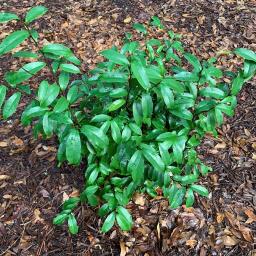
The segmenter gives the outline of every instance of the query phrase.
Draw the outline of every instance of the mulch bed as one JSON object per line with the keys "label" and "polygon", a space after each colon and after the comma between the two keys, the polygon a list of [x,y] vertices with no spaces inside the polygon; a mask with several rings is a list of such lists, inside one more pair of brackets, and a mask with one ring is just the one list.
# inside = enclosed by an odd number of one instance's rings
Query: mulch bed
{"label": "mulch bed", "polygon": [[[215,171],[201,181],[211,190],[210,199],[198,198],[194,208],[187,209],[182,207],[176,210],[169,210],[166,200],[160,197],[153,199],[137,194],[128,206],[135,221],[134,229],[129,233],[114,229],[109,233],[104,235],[99,232],[102,221],[96,216],[96,210],[84,205],[75,210],[80,227],[79,235],[70,236],[64,227],[53,227],[52,220],[64,199],[78,194],[83,187],[83,173],[84,165],[75,168],[68,166],[56,167],[56,145],[54,139],[47,141],[36,141],[32,139],[30,128],[22,128],[17,117],[10,121],[0,122],[0,255],[55,255],[169,255],[252,255],[256,255],[254,245],[256,238],[256,107],[255,79],[247,84],[240,94],[235,117],[227,120],[219,131],[219,139],[207,137],[199,151],[204,161],[211,165]],[[151,16],[158,15],[169,28],[183,35],[186,47],[199,56],[206,58],[219,54],[219,64],[226,65],[230,58],[222,53],[237,47],[248,47],[256,51],[256,1],[214,0],[186,0],[182,1],[168,0],[132,0],[81,1],[67,0],[29,0],[25,1],[11,0],[0,0],[0,9],[22,13],[34,4],[43,4],[49,8],[48,15],[35,24],[39,29],[43,42],[61,42],[70,46],[83,62],[82,69],[86,71],[100,60],[98,52],[113,45],[120,46],[125,32],[130,31],[133,22],[147,23]],[[5,70],[13,65],[12,59],[2,58],[0,62],[0,83]],[[8,25],[1,25],[1,40],[9,30]]]}

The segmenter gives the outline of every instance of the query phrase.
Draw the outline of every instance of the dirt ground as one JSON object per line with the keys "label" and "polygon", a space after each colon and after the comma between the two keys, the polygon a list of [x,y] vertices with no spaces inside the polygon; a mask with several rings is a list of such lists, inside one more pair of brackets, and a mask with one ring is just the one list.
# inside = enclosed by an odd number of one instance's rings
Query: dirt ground
{"label": "dirt ground", "polygon": [[[243,255],[256,255],[256,106],[256,79],[247,84],[239,96],[239,101],[234,118],[226,120],[226,124],[219,129],[219,139],[207,137],[199,151],[202,158],[213,167],[214,171],[202,181],[211,191],[210,199],[198,198],[194,208],[187,209],[182,207],[176,210],[169,210],[166,200],[160,198],[152,199],[138,193],[128,207],[135,221],[134,229],[129,233],[121,232],[116,229],[105,235],[99,232],[102,221],[96,216],[96,210],[85,205],[79,207],[76,212],[80,228],[79,235],[70,236],[65,227],[56,227],[52,225],[52,220],[64,199],[77,194],[83,187],[83,164],[75,169],[68,166],[56,167],[56,145],[54,139],[47,141],[36,141],[32,139],[30,128],[23,129],[18,120],[18,114],[13,120],[0,123],[0,255],[37,255],[47,256],[82,255],[170,255],[197,255],[201,256],[212,255],[234,256]],[[70,46],[83,62],[82,68],[85,72],[99,61],[98,52],[113,45],[120,46],[125,32],[131,31],[132,23],[139,22],[147,24],[151,16],[158,15],[169,29],[182,34],[186,48],[202,58],[219,55],[219,63],[225,65],[230,59],[223,52],[239,47],[247,47],[256,51],[256,2],[239,0],[152,0],[108,0],[104,1],[74,0],[28,0],[24,1],[14,0],[0,0],[0,11],[14,11],[21,14],[35,4],[42,4],[49,8],[48,14],[35,24],[40,32],[42,42],[60,42]],[[12,60],[3,57],[0,61],[0,84],[5,70],[12,67]],[[0,25],[0,41],[10,29],[7,25]]]}

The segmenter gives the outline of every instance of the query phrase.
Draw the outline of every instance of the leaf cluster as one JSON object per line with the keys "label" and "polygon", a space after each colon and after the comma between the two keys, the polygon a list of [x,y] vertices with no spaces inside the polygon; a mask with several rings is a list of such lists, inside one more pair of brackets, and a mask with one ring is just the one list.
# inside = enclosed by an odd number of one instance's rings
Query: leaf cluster
{"label": "leaf cluster", "polygon": [[[66,162],[73,165],[78,165],[84,160],[87,164],[85,175],[85,187],[79,197],[70,198],[63,204],[61,213],[55,217],[54,224],[59,225],[67,221],[71,234],[77,234],[78,226],[73,211],[79,203],[85,202],[95,207],[99,206],[98,215],[106,218],[102,227],[103,232],[109,231],[116,222],[123,230],[130,230],[132,226],[132,218],[126,207],[135,192],[144,192],[154,197],[161,190],[163,195],[168,199],[171,208],[176,208],[185,203],[187,207],[191,207],[195,200],[195,195],[208,196],[208,190],[203,186],[197,184],[201,176],[207,175],[211,168],[205,165],[197,154],[196,148],[201,142],[206,132],[217,136],[216,128],[223,124],[225,116],[233,116],[236,103],[236,97],[245,82],[255,76],[256,68],[256,54],[249,49],[239,48],[233,52],[244,59],[244,67],[237,72],[225,71],[215,66],[217,59],[201,60],[185,50],[180,40],[180,35],[167,31],[168,36],[160,40],[156,38],[145,39],[143,45],[133,40],[131,34],[127,34],[121,49],[115,47],[101,52],[105,59],[86,75],[82,73],[79,67],[81,63],[69,47],[57,43],[47,44],[36,51],[26,50],[13,53],[16,58],[36,60],[23,65],[19,70],[7,72],[4,77],[4,84],[0,86],[0,109],[3,104],[2,116],[5,120],[15,113],[23,94],[29,94],[33,98],[21,115],[21,121],[24,126],[32,125],[35,137],[40,134],[47,138],[56,136],[59,142],[57,157],[59,164]],[[11,52],[28,38],[37,45],[38,35],[34,29],[30,28],[31,22],[46,13],[47,9],[42,6],[37,6],[28,11],[23,22],[24,29],[11,33],[0,44],[0,56]],[[42,80],[36,91],[30,90],[29,81],[45,68],[51,70],[54,81]],[[0,23],[20,19],[13,13],[0,13]],[[153,17],[151,23],[156,29],[165,30],[164,26],[157,17]],[[147,29],[141,24],[135,23],[134,27],[143,37],[148,34]],[[12,94],[7,100],[7,92]]]}

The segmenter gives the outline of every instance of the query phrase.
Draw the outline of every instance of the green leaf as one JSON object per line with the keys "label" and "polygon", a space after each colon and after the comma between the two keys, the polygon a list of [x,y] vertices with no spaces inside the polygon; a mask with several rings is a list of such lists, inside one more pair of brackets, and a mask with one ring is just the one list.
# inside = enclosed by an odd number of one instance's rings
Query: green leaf
{"label": "green leaf", "polygon": [[30,51],[19,51],[15,53],[14,52],[13,57],[31,58],[39,58],[39,56],[37,54]]}
{"label": "green leaf", "polygon": [[81,143],[80,136],[79,132],[75,129],[72,129],[69,133],[66,144],[66,157],[69,163],[75,165],[79,163],[81,158]]}
{"label": "green leaf", "polygon": [[59,76],[59,79],[58,80],[61,90],[65,90],[67,87],[69,83],[70,76],[69,73],[65,72],[61,72]]}
{"label": "green leaf", "polygon": [[231,94],[233,95],[237,95],[241,89],[245,81],[243,77],[242,78],[241,74],[237,74],[239,75],[232,81]]}
{"label": "green leaf", "polygon": [[76,66],[72,64],[61,64],[60,67],[61,70],[67,72],[67,73],[71,73],[76,74],[81,73],[80,69]]}
{"label": "green leaf", "polygon": [[1,43],[0,46],[0,56],[10,51],[16,47],[29,37],[29,32],[25,30],[18,30],[20,31],[16,31],[7,36]]}
{"label": "green leaf", "polygon": [[256,53],[251,50],[244,48],[237,48],[234,52],[238,55],[247,60],[250,60],[256,62]]}
{"label": "green leaf", "polygon": [[199,78],[197,74],[189,72],[183,71],[182,72],[175,74],[174,77],[175,78],[180,81],[196,82],[200,79]]}
{"label": "green leaf", "polygon": [[126,74],[119,72],[113,71],[115,72],[105,72],[102,74],[101,74],[100,78],[102,82],[109,83],[126,83],[128,80],[128,76]]}
{"label": "green leaf", "polygon": [[0,85],[0,110],[5,99],[7,90],[7,87],[3,85]]}
{"label": "green leaf", "polygon": [[128,93],[126,89],[122,88],[119,88],[112,90],[109,95],[110,97],[115,98],[119,98],[127,96]]}
{"label": "green leaf", "polygon": [[222,112],[223,112],[227,115],[231,117],[234,115],[234,109],[233,107],[226,104],[221,103],[217,105],[216,108],[216,109],[221,111]]}
{"label": "green leaf", "polygon": [[101,229],[102,232],[105,233],[109,231],[113,226],[115,222],[115,218],[116,216],[115,212],[112,212],[112,214],[111,212],[105,220]]}
{"label": "green leaf", "polygon": [[31,122],[31,118],[44,115],[44,113],[49,109],[47,108],[43,108],[39,106],[34,106],[36,107],[32,107],[24,111],[21,117],[21,121],[23,125],[27,125]]}
{"label": "green leaf", "polygon": [[153,102],[151,97],[150,94],[147,94],[143,93],[142,95],[141,104],[142,108],[143,118],[151,117],[151,116],[153,112]]}
{"label": "green leaf", "polygon": [[49,114],[48,112],[44,114],[43,119],[43,129],[45,133],[48,137],[52,135],[53,129],[53,127],[50,120],[49,119]]}
{"label": "green leaf", "polygon": [[68,225],[70,233],[73,234],[73,235],[78,233],[79,228],[77,224],[77,222],[75,216],[74,217],[73,213],[71,213],[68,218]]}
{"label": "green leaf", "polygon": [[157,27],[161,29],[164,29],[164,27],[160,20],[157,16],[153,16],[152,19],[151,23],[152,25]]}
{"label": "green leaf", "polygon": [[152,146],[144,144],[142,144],[140,145],[144,156],[153,167],[158,171],[159,171],[163,172],[165,168],[165,165],[161,158],[158,154],[157,152]]}
{"label": "green leaf", "polygon": [[142,113],[142,108],[140,103],[138,102],[133,102],[132,110],[133,112],[133,116],[134,120],[139,127],[140,125],[141,127],[143,118]]}
{"label": "green leaf", "polygon": [[184,108],[178,108],[176,109],[170,110],[171,113],[176,116],[182,119],[188,120],[192,120],[193,118],[193,114],[188,110]]}
{"label": "green leaf", "polygon": [[104,122],[110,120],[111,120],[111,116],[103,114],[101,114],[94,116],[91,120],[91,122],[97,122],[95,123],[100,122]]}
{"label": "green leaf", "polygon": [[226,96],[225,95],[224,91],[221,90],[215,87],[208,87],[201,89],[199,92],[201,96],[210,97],[217,99],[222,99]]}
{"label": "green leaf", "polygon": [[72,55],[73,55],[72,51],[67,47],[61,44],[47,44],[49,45],[45,45],[42,49],[43,52],[46,53],[54,54],[55,55],[64,57],[68,57]]}
{"label": "green leaf", "polygon": [[5,79],[9,84],[16,85],[21,83],[29,79],[38,72],[46,66],[47,65],[43,62],[34,62],[26,64],[16,72],[10,72],[6,73],[5,78]]}
{"label": "green leaf", "polygon": [[174,96],[172,91],[166,83],[161,83],[160,86],[161,93],[164,101],[167,107],[167,108],[171,108],[173,106],[174,102]]}
{"label": "green leaf", "polygon": [[110,60],[112,62],[116,64],[125,65],[129,65],[129,62],[125,55],[122,54],[114,50],[110,49],[109,50],[105,50],[101,52],[101,56],[102,55],[106,58]]}
{"label": "green leaf", "polygon": [[144,26],[143,24],[139,23],[134,23],[133,26],[134,29],[144,34],[147,34],[147,30]]}
{"label": "green leaf", "polygon": [[183,93],[184,92],[184,88],[183,84],[171,77],[165,77],[163,81],[162,80],[161,85],[163,84],[169,87],[175,92],[179,93]]}
{"label": "green leaf", "polygon": [[182,189],[178,189],[173,196],[172,194],[171,196],[171,200],[170,207],[173,209],[177,208],[182,204],[184,196],[185,196],[186,189],[184,188],[180,188]]}
{"label": "green leaf", "polygon": [[87,137],[91,144],[103,149],[108,146],[109,142],[108,137],[104,134],[102,130],[96,127],[89,125],[85,125],[81,128],[81,132]]}
{"label": "green leaf", "polygon": [[17,92],[13,94],[5,103],[3,109],[3,118],[6,119],[10,117],[11,115],[15,113],[19,103],[21,97],[21,93],[19,92]]}
{"label": "green leaf", "polygon": [[194,194],[192,189],[191,188],[187,190],[186,199],[186,207],[188,208],[193,206],[195,199]]}
{"label": "green leaf", "polygon": [[114,141],[118,144],[120,143],[122,138],[121,135],[120,129],[116,122],[117,121],[112,120],[114,121],[111,121],[111,127],[112,137]]}
{"label": "green leaf", "polygon": [[130,139],[131,135],[131,129],[127,126],[125,126],[122,132],[122,140],[126,142]]}
{"label": "green leaf", "polygon": [[140,127],[134,123],[130,123],[129,126],[129,127],[133,132],[134,133],[140,136],[142,135],[142,131]]}
{"label": "green leaf", "polygon": [[198,193],[199,195],[203,196],[208,197],[209,193],[207,189],[204,187],[200,185],[194,184],[196,185],[191,185],[190,188],[194,191]]}
{"label": "green leaf", "polygon": [[19,18],[16,14],[12,13],[4,12],[0,12],[0,23],[5,23],[12,20],[19,20]]}
{"label": "green leaf", "polygon": [[46,7],[42,6],[39,5],[39,6],[34,7],[29,10],[26,15],[25,20],[26,23],[30,23],[36,19],[44,15],[48,10]]}
{"label": "green leaf", "polygon": [[143,151],[137,150],[133,155],[129,161],[128,166],[128,170],[131,174],[134,181],[139,183],[139,182],[143,181],[144,177],[144,160],[142,152]]}
{"label": "green leaf", "polygon": [[78,96],[78,87],[76,86],[72,86],[69,90],[67,94],[67,99],[69,102],[71,104],[75,102]]}
{"label": "green leaf", "polygon": [[42,81],[39,87],[38,92],[38,97],[40,104],[41,107],[45,107],[50,105],[52,104],[59,94],[60,88],[55,84],[49,85],[47,81]]}
{"label": "green leaf", "polygon": [[202,67],[199,60],[198,59],[195,55],[189,53],[185,53],[184,56],[191,65],[193,66],[196,73],[200,72],[202,69]]}
{"label": "green leaf", "polygon": [[184,151],[187,139],[185,136],[179,136],[173,145],[173,152],[174,158],[177,163],[182,163],[183,157],[183,151]]}
{"label": "green leaf", "polygon": [[132,73],[136,79],[137,79],[139,83],[145,90],[149,90],[151,86],[147,74],[146,70],[142,63],[137,59],[133,59],[131,63],[131,69]]}
{"label": "green leaf", "polygon": [[95,184],[96,179],[98,178],[99,172],[99,168],[95,168],[91,173],[88,178],[87,183],[90,184]]}
{"label": "green leaf", "polygon": [[54,107],[53,111],[56,113],[61,113],[68,109],[69,103],[65,97],[62,97],[58,99],[55,106]]}
{"label": "green leaf", "polygon": [[65,213],[61,213],[57,215],[53,220],[53,224],[56,225],[61,225],[66,221],[64,220],[68,219],[68,215]]}
{"label": "green leaf", "polygon": [[117,212],[116,219],[118,224],[123,231],[129,231],[132,227],[133,221],[132,223],[132,218],[128,210],[121,206],[118,206],[117,208]]}
{"label": "green leaf", "polygon": [[109,111],[111,112],[116,110],[122,107],[125,103],[126,102],[125,99],[120,99],[116,100],[110,104],[110,106],[108,108]]}

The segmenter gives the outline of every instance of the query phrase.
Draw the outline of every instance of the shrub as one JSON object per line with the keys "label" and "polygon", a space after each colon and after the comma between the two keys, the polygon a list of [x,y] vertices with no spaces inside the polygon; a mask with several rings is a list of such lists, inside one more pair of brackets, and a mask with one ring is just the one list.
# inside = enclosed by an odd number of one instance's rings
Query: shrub
{"label": "shrub", "polygon": [[[98,212],[99,216],[106,217],[102,227],[102,232],[108,232],[116,222],[123,230],[130,230],[132,226],[132,217],[125,207],[129,202],[136,191],[145,192],[153,197],[157,195],[156,188],[168,199],[171,208],[178,208],[184,201],[187,207],[193,206],[195,193],[208,197],[208,190],[197,183],[201,176],[205,176],[211,169],[198,158],[196,148],[206,133],[217,135],[216,127],[222,125],[225,115],[232,116],[237,103],[236,96],[241,89],[243,84],[254,76],[256,71],[256,55],[253,51],[242,48],[236,49],[234,53],[244,58],[244,67],[236,73],[215,67],[216,58],[212,58],[206,61],[201,61],[194,55],[186,51],[183,47],[178,34],[168,31],[163,39],[152,38],[143,40],[143,44],[132,40],[132,36],[128,33],[120,50],[115,47],[100,52],[106,58],[104,62],[98,63],[97,67],[89,72],[89,76],[82,74],[79,68],[80,61],[69,48],[61,44],[54,43],[38,48],[38,34],[30,25],[34,20],[46,13],[47,9],[41,5],[28,10],[24,21],[13,13],[0,13],[0,23],[16,19],[25,27],[8,35],[0,44],[0,56],[9,53],[27,39],[37,47],[37,51],[26,50],[13,52],[13,57],[36,60],[23,65],[18,71],[10,71],[5,74],[3,83],[0,87],[0,108],[3,104],[2,119],[10,118],[15,112],[24,93],[33,97],[21,115],[21,123],[25,126],[32,125],[35,138],[40,134],[45,138],[56,136],[59,142],[57,158],[60,166],[65,161],[73,165],[79,165],[82,160],[87,162],[85,173],[85,187],[80,196],[68,199],[62,206],[62,211],[54,219],[54,224],[60,225],[67,221],[71,233],[75,235],[78,231],[77,221],[72,211],[81,203],[85,202],[94,207],[100,205]],[[51,70],[53,82],[42,80],[36,90],[31,90],[27,82],[45,68]],[[157,17],[153,17],[151,25],[158,29],[165,29]],[[133,26],[140,33],[148,37],[146,28],[138,23]],[[7,99],[7,91],[11,96]]]}

